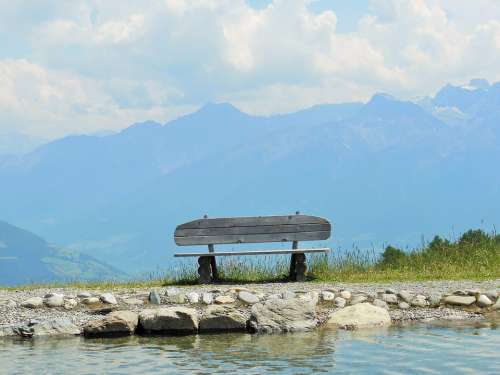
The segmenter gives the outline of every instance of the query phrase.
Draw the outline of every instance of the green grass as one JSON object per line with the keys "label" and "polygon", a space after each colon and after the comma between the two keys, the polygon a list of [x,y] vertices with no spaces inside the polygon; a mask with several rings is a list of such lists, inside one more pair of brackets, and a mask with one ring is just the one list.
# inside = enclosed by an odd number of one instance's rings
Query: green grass
{"label": "green grass", "polygon": [[[488,234],[480,230],[470,230],[455,241],[450,241],[437,236],[430,242],[421,248],[406,252],[391,246],[387,247],[383,253],[378,255],[373,251],[362,251],[357,249],[340,255],[334,252],[329,255],[311,256],[308,260],[308,281],[319,282],[378,282],[401,281],[446,280],[477,280],[500,279],[500,236],[495,233]],[[286,281],[289,267],[289,256],[267,256],[265,257],[234,257],[218,258],[219,277],[222,283],[261,283]],[[197,283],[197,263],[192,259],[161,274],[150,274],[140,280],[125,282],[102,281],[98,282],[76,282],[29,285],[10,289],[31,289],[39,287],[69,287],[80,289],[146,288],[170,285],[189,285]]]}

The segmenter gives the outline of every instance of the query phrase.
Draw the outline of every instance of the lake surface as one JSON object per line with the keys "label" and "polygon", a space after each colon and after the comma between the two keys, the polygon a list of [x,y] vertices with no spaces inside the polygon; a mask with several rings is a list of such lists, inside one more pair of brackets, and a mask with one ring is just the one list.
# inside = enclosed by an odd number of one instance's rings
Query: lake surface
{"label": "lake surface", "polygon": [[324,329],[309,333],[278,335],[229,334],[174,337],[131,337],[119,339],[85,339],[81,338],[22,340],[0,340],[0,374],[7,374],[137,374],[189,374],[212,374],[237,373],[260,374],[266,373],[287,374],[327,373],[406,374],[422,373],[435,374],[500,374],[500,330],[495,322],[486,324],[417,324],[401,328],[352,332],[328,330]]}

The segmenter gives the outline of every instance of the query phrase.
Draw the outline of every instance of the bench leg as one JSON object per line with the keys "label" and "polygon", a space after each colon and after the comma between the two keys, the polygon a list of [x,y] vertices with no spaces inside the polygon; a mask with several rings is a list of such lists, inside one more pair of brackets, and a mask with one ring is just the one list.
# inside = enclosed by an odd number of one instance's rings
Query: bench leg
{"label": "bench leg", "polygon": [[290,272],[289,277],[290,281],[294,281],[301,282],[305,281],[305,274],[307,270],[306,257],[304,253],[296,253],[291,255],[290,268]]}
{"label": "bench leg", "polygon": [[198,270],[199,278],[199,282],[202,284],[207,284],[211,282],[212,281],[211,274],[211,259],[215,257],[199,257],[198,260],[199,266]]}

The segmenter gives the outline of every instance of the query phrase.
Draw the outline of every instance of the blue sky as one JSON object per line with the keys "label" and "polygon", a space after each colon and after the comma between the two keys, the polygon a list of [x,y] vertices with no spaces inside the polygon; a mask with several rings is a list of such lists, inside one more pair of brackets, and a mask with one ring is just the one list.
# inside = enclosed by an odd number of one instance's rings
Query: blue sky
{"label": "blue sky", "polygon": [[19,2],[0,0],[0,134],[11,132],[47,137],[56,137],[71,133],[89,133],[106,129],[118,130],[132,123],[149,119],[164,122],[195,109],[207,102],[230,102],[245,111],[256,114],[284,113],[322,103],[367,100],[376,92],[387,92],[402,98],[414,98],[434,92],[446,83],[460,84],[478,76],[495,82],[500,79],[500,2],[496,0],[315,0],[145,0],[140,2],[129,0],[76,0],[65,2],[54,0]]}

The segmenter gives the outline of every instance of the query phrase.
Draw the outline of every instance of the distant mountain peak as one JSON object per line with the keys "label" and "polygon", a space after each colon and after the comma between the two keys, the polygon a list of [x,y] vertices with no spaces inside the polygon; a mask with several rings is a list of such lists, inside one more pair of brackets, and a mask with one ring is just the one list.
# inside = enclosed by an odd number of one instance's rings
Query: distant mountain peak
{"label": "distant mountain peak", "polygon": [[197,112],[198,113],[228,114],[232,113],[243,114],[240,110],[230,103],[224,102],[220,103],[216,103],[210,102],[201,107]]}
{"label": "distant mountain peak", "polygon": [[135,123],[121,131],[121,133],[125,133],[138,131],[150,130],[150,131],[158,129],[162,127],[160,123],[150,120],[147,121]]}

